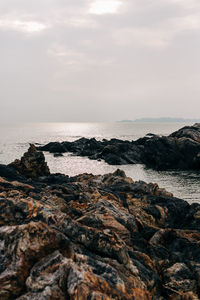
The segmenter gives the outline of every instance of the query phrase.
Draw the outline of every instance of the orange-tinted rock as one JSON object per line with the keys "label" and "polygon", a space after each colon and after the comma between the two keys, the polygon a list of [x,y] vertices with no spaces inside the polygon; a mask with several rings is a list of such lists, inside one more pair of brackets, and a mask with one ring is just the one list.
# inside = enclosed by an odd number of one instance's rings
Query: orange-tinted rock
{"label": "orange-tinted rock", "polygon": [[26,280],[32,267],[36,262],[56,249],[65,250],[69,248],[69,242],[65,236],[55,230],[50,229],[45,223],[39,222],[35,223],[30,221],[30,224],[14,226],[4,226],[0,228],[0,239],[3,243],[1,251],[3,252],[1,259],[0,292],[0,299],[9,299],[18,296],[24,289]]}
{"label": "orange-tinted rock", "polygon": [[[8,178],[0,178],[0,299],[36,300],[79,299],[85,300],[114,299],[160,300],[171,299],[200,299],[200,204],[190,204],[180,199],[174,198],[171,194],[160,188],[155,184],[148,184],[144,182],[135,182],[126,176],[123,171],[118,170],[114,173],[102,175],[83,174],[72,178],[59,174],[54,174],[35,178],[31,182]],[[24,174],[21,168],[22,175],[27,175],[27,168]]]}

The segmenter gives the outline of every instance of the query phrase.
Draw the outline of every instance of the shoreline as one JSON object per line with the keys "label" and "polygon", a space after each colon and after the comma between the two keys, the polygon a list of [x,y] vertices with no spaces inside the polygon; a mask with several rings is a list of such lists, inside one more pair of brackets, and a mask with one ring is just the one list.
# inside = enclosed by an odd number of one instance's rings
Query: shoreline
{"label": "shoreline", "polygon": [[148,133],[146,136],[135,141],[122,140],[114,138],[108,140],[104,139],[100,142],[94,138],[81,138],[72,142],[68,141],[58,142],[51,142],[45,145],[36,147],[38,150],[51,152],[56,157],[62,156],[63,154],[68,152],[78,156],[87,157],[92,160],[102,160],[111,165],[139,164],[143,164],[147,167],[157,170],[200,170],[200,123],[197,123],[192,126],[186,126],[174,132],[167,136],[160,136],[153,133]]}
{"label": "shoreline", "polygon": [[3,243],[0,282],[0,293],[1,299],[8,299],[12,298],[20,300],[43,299],[63,299],[67,297],[71,299],[114,299],[161,299],[199,299],[199,282],[197,278],[200,274],[199,266],[200,260],[199,248],[200,240],[200,204],[189,205],[186,201],[174,197],[156,184],[147,184],[141,181],[135,182],[119,169],[113,173],[102,175],[82,174],[72,177],[61,174],[50,174],[43,154],[32,145],[22,158],[14,162],[8,166],[0,167],[0,238]]}

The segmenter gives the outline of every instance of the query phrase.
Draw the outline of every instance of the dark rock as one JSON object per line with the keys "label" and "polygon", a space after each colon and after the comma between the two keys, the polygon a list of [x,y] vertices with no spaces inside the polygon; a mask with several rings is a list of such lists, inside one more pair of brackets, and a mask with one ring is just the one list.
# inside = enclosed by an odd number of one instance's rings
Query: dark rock
{"label": "dark rock", "polygon": [[50,173],[49,169],[45,161],[45,158],[43,153],[36,150],[36,148],[34,145],[30,144],[30,146],[28,150],[23,156],[20,160],[16,160],[8,166],[14,168],[16,171],[25,176],[33,179],[39,176],[49,175]]}
{"label": "dark rock", "polygon": [[200,123],[197,123],[192,126],[186,126],[171,134],[169,137],[178,138],[178,139],[183,138],[187,138],[197,142],[200,142]]}
{"label": "dark rock", "polygon": [[125,141],[117,139],[98,141],[95,139],[90,139],[82,138],[74,142],[50,143],[44,146],[38,147],[38,149],[55,153],[71,152],[80,156],[87,156],[91,159],[101,160],[102,159],[109,164],[114,165],[132,164],[141,163],[149,167],[160,170],[177,169],[189,169],[200,170],[200,124],[196,124],[193,126],[187,126],[175,132],[168,136],[160,136],[152,134],[153,133],[147,135],[143,138],[141,138],[136,141]]}
{"label": "dark rock", "polygon": [[175,263],[164,271],[163,278],[164,279],[166,292],[169,297],[175,297],[179,294],[183,294],[186,298],[186,296],[189,291],[189,295],[193,294],[193,295],[197,294],[197,289],[196,282],[194,274],[190,270],[184,263]]}
{"label": "dark rock", "polygon": [[144,145],[144,150],[142,155],[142,159],[145,164],[150,167],[161,170],[174,169],[200,169],[200,158],[199,154],[200,150],[200,143],[197,142],[188,138],[183,138],[163,137],[159,137],[155,138],[152,138],[146,141]]}
{"label": "dark rock", "polygon": [[8,178],[6,179],[17,180],[22,180],[24,179],[23,176],[20,175],[13,167],[1,164],[0,165],[0,176],[3,177]]}
{"label": "dark rock", "polygon": [[105,160],[109,164],[117,165],[128,164],[132,164],[139,163],[141,160],[140,156],[141,156],[140,146],[135,145],[131,142],[127,141],[123,141],[116,139],[112,139],[109,141],[105,140],[101,141],[97,141],[96,139],[90,139],[82,138],[78,140],[73,142],[52,143],[52,142],[44,146],[38,147],[39,150],[53,152],[51,153],[66,152],[71,152],[76,155],[83,156],[87,156],[91,159],[95,159],[99,160],[101,159]]}
{"label": "dark rock", "polygon": [[148,166],[153,168],[162,170],[173,169],[193,169],[200,170],[200,124],[196,124],[193,126],[186,126],[166,137],[154,137],[141,141],[143,147],[142,161]]}
{"label": "dark rock", "polygon": [[61,153],[66,152],[66,149],[61,143],[57,142],[51,142],[47,144],[48,145],[36,147],[39,149],[42,148],[43,151],[47,151],[51,153]]}
{"label": "dark rock", "polygon": [[56,153],[58,152],[54,153],[54,157],[62,157],[64,155],[61,153]]}

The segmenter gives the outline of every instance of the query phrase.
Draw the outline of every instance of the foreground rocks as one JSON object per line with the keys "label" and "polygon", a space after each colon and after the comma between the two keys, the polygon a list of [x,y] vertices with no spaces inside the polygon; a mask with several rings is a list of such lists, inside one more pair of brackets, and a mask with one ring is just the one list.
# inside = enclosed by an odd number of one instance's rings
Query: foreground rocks
{"label": "foreground rocks", "polygon": [[70,152],[76,155],[89,157],[91,159],[102,159],[109,164],[113,165],[117,165],[141,163],[149,167],[160,170],[177,169],[187,169],[200,170],[200,124],[196,124],[192,126],[187,126],[168,136],[162,136],[162,137],[150,134],[143,138],[139,139],[136,141],[125,141],[117,139],[98,141],[95,139],[90,139],[82,138],[73,142],[52,142],[44,146],[37,147],[43,151],[48,151],[55,154],[56,156],[65,152]]}
{"label": "foreground rocks", "polygon": [[[19,179],[5,178],[7,165],[3,167],[5,173],[0,173],[0,299],[34,300],[39,299],[51,300],[58,299],[135,299],[139,300],[160,299],[200,299],[200,204],[189,205],[186,201],[174,198],[172,194],[152,183],[136,182],[126,176],[123,171],[118,170],[111,174],[95,176],[91,174],[82,174],[71,178],[61,174],[43,174],[30,179],[30,175],[13,172]],[[33,157],[38,157],[38,152],[29,149],[25,161],[32,157],[33,164],[31,168],[35,165]],[[9,173],[13,168],[9,166]]]}

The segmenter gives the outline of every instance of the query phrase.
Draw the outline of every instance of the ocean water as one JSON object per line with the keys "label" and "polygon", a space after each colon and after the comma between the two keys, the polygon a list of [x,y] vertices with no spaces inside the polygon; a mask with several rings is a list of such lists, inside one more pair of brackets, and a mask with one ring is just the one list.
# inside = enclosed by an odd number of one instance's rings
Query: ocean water
{"label": "ocean water", "polygon": [[[30,143],[34,143],[45,144],[51,141],[72,141],[82,137],[90,138],[94,137],[99,140],[106,138],[117,138],[125,140],[135,140],[146,135],[147,133],[151,133],[163,135],[167,135],[180,128],[186,125],[193,125],[188,123],[127,123],[118,122],[114,123],[39,123],[17,124],[0,124],[0,163],[8,164],[17,158],[20,158],[24,152],[28,149]],[[89,160],[88,158],[74,156],[69,153],[65,153],[63,157],[54,158],[52,154],[45,153],[46,159],[50,168],[51,172],[60,172],[71,176],[83,173],[103,174],[112,172],[119,168],[125,171],[127,175],[133,178],[133,180],[142,180],[148,182],[156,182],[160,186],[173,193],[177,197],[184,199],[191,203],[194,202],[200,202],[200,172],[182,171],[157,171],[145,168],[143,165],[133,165],[111,166],[102,161]]]}

